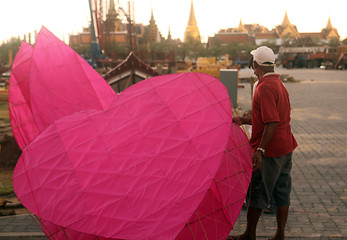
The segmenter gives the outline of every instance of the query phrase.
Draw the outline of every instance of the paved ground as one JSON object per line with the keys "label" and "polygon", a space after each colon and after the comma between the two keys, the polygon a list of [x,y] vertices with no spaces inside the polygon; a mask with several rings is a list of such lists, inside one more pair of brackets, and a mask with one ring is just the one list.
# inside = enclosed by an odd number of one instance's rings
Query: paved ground
{"label": "paved ground", "polygon": [[[292,203],[290,210],[287,228],[287,239],[347,239],[347,71],[335,71],[315,69],[291,70],[279,69],[278,72],[282,74],[288,74],[301,81],[297,83],[285,83],[291,96],[292,110],[292,129],[300,146],[294,151],[292,172],[293,180]],[[20,215],[9,217],[0,217],[0,239],[29,239],[33,240],[40,239],[46,239],[37,225],[29,215]],[[263,215],[259,221],[258,234],[258,239],[266,239],[274,234],[276,228],[274,215]],[[244,88],[238,88],[238,105],[241,112],[250,108],[250,84],[244,83]],[[246,223],[245,211],[242,211],[234,227],[232,234],[242,233]],[[241,70],[238,76],[243,77],[251,76],[253,72],[246,70]]]}

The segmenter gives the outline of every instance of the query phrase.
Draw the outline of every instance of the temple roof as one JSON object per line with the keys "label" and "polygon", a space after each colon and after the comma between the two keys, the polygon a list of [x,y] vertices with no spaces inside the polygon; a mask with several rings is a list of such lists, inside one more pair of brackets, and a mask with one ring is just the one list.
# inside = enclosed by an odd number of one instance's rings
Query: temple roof
{"label": "temple roof", "polygon": [[324,29],[322,29],[321,33],[323,37],[323,38],[327,39],[338,38],[339,40],[340,36],[337,30],[337,29],[332,26],[330,16],[329,16],[327,25],[326,26]]}
{"label": "temple roof", "polygon": [[111,86],[114,90],[118,93],[124,90],[128,87],[140,81],[154,76],[158,76],[159,74],[157,71],[153,70],[150,66],[146,64],[141,60],[132,52],[130,52],[126,59],[114,68],[107,72],[103,77]]}
{"label": "temple roof", "polygon": [[281,25],[276,26],[276,33],[277,33],[279,37],[283,37],[287,36],[296,38],[300,36],[300,35],[295,25],[292,25],[288,18],[287,9],[285,12],[285,15]]}

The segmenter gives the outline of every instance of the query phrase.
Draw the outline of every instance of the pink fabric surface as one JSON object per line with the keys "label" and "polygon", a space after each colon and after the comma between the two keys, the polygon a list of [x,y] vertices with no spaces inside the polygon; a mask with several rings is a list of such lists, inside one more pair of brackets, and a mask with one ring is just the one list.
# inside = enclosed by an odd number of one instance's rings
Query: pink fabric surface
{"label": "pink fabric surface", "polygon": [[29,88],[30,82],[30,70],[32,59],[32,53],[33,49],[32,46],[25,42],[22,42],[21,46],[17,54],[13,64],[10,78],[9,87],[9,112],[11,125],[13,133],[19,147],[23,150],[40,132],[37,127],[33,117],[32,112],[30,100],[30,92]]}
{"label": "pink fabric surface", "polygon": [[[13,175],[13,184],[17,197],[32,212],[40,218],[45,233],[52,239],[220,239],[227,236],[236,220],[246,194],[251,174],[251,153],[247,137],[237,125],[232,124],[231,105],[227,91],[220,81],[208,75],[199,73],[189,73],[165,75],[145,80],[132,86],[117,96],[104,85],[105,81],[98,76],[67,46],[59,41],[48,30],[42,29],[32,55],[29,82],[29,87],[20,89],[22,96],[29,96],[30,108],[39,133],[26,143]],[[17,115],[13,115],[14,120],[22,120]],[[12,99],[17,99],[20,94],[14,94]],[[24,54],[29,59],[30,54]]]}
{"label": "pink fabric surface", "polygon": [[53,35],[53,34],[43,27],[40,32],[36,41],[33,53],[32,64],[30,75],[36,81],[32,81],[30,92],[32,101],[32,109],[35,120],[39,129],[42,131],[54,121],[60,118],[82,110],[97,109],[107,109],[115,94],[109,85],[93,68],[72,49]]}

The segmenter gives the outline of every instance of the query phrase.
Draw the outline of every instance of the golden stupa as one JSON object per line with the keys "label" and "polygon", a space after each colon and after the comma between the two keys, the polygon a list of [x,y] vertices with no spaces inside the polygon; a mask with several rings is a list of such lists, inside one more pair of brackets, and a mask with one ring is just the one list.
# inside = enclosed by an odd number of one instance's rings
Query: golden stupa
{"label": "golden stupa", "polygon": [[199,29],[197,25],[197,22],[195,16],[193,4],[193,0],[191,0],[191,6],[190,13],[186,29],[184,35],[184,42],[186,42],[189,40],[196,40],[201,41]]}

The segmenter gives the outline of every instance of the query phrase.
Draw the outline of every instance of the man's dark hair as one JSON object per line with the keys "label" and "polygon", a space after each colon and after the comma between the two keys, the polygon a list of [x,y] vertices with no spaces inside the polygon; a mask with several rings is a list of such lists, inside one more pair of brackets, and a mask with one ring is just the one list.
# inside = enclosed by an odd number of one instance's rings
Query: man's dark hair
{"label": "man's dark hair", "polygon": [[[259,65],[255,60],[254,63],[257,67],[258,67],[262,68],[264,72],[274,72],[274,66],[263,66]],[[266,64],[266,63],[267,62],[263,63]],[[273,63],[268,63],[271,64]]]}

